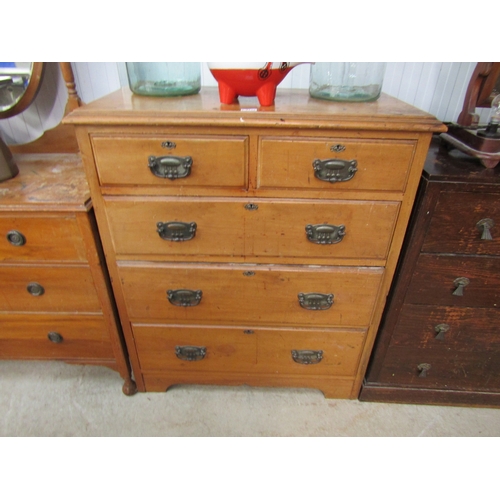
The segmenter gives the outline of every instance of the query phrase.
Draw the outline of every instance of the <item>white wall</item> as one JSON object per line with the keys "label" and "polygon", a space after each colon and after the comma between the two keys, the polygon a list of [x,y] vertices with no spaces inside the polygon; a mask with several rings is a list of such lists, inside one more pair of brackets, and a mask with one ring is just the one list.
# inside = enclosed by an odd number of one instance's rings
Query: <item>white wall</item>
{"label": "white wall", "polygon": [[[407,62],[393,63],[388,63],[383,86],[383,91],[430,113],[446,123],[456,121],[463,105],[463,101],[469,81],[476,64],[475,62],[433,62],[427,63]],[[66,94],[64,83],[52,65],[46,84],[51,85],[57,90],[56,95],[48,96],[46,90],[38,95],[34,105],[17,117],[0,121],[0,133],[8,144],[29,142],[40,136],[46,130],[56,125],[62,116]],[[83,102],[88,103],[112,92],[123,86],[128,86],[125,62],[72,62],[77,89]],[[298,66],[292,70],[281,84],[279,88],[309,88],[309,64]],[[216,82],[209,71],[206,63],[202,63],[202,86],[216,86]],[[490,111],[479,109],[482,123],[487,123]],[[49,97],[55,100],[49,104]]]}

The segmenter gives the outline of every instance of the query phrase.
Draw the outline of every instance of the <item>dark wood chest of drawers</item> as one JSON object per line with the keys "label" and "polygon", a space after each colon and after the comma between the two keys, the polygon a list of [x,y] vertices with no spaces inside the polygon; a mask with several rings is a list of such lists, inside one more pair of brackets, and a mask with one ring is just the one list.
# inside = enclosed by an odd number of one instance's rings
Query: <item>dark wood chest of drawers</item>
{"label": "dark wood chest of drawers", "polygon": [[404,247],[360,398],[364,401],[378,401],[439,404],[500,405],[500,169],[484,169],[477,161],[454,150],[449,152],[436,136],[431,144]]}

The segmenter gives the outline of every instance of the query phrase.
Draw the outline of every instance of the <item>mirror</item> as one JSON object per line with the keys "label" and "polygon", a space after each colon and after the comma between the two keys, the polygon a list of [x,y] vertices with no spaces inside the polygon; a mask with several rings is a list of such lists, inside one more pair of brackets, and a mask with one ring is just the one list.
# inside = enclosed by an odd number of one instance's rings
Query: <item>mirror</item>
{"label": "mirror", "polygon": [[8,118],[17,114],[25,110],[31,103],[39,90],[44,68],[43,62],[0,62],[0,118]]}

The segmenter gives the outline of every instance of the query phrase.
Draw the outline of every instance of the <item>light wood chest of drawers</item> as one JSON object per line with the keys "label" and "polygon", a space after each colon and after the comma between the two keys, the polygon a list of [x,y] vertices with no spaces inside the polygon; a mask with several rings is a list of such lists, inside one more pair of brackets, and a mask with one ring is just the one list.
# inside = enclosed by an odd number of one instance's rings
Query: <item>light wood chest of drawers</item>
{"label": "light wood chest of drawers", "polygon": [[119,372],[124,380],[123,391],[129,395],[136,392],[125,347],[93,212],[89,189],[79,154],[24,154],[14,156],[20,172],[16,177],[0,184],[0,266],[0,359],[62,360],[67,362],[105,365]]}
{"label": "light wood chest of drawers", "polygon": [[136,96],[124,88],[69,115],[65,122],[74,124],[92,192],[96,214],[138,388],[143,391],[163,391],[173,384],[189,383],[311,387],[321,389],[327,397],[357,398],[394,270],[432,132],[445,129],[432,116],[387,96],[374,103],[350,104],[311,100],[306,91],[278,91],[275,107],[258,109],[250,98],[233,105],[220,105],[216,89],[203,89],[199,95],[180,98],[159,99]]}

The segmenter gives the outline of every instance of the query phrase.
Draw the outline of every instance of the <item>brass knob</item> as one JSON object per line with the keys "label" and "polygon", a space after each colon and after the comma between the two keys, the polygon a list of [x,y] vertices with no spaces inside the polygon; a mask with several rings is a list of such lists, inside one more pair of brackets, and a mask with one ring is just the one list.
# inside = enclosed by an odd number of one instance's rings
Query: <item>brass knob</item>
{"label": "brass knob", "polygon": [[45,290],[43,286],[38,283],[34,282],[32,282],[27,285],[27,290],[31,295],[36,296],[40,296],[44,294]]}
{"label": "brass knob", "polygon": [[26,239],[24,235],[20,232],[16,230],[12,230],[7,233],[7,239],[9,243],[15,246],[22,246],[26,243]]}
{"label": "brass knob", "polygon": [[54,343],[59,343],[63,342],[63,338],[62,335],[56,332],[49,332],[47,336],[50,341]]}

